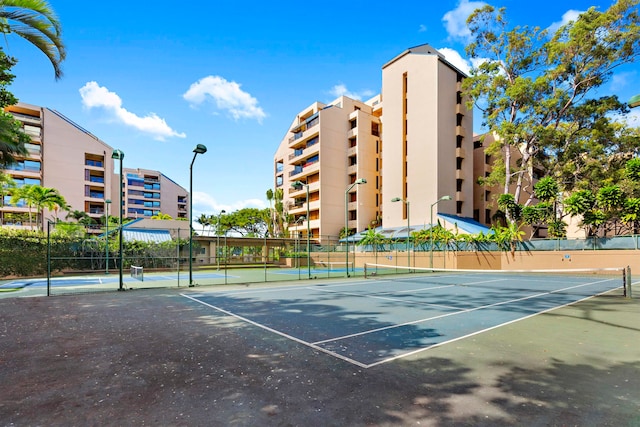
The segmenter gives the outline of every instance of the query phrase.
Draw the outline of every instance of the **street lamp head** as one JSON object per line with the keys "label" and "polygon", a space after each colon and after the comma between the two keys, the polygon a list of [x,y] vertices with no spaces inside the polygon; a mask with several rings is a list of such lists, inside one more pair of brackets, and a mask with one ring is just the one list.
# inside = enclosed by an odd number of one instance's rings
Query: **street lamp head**
{"label": "street lamp head", "polygon": [[201,144],[196,144],[198,145],[194,148],[193,152],[197,154],[203,154],[207,152],[207,149],[205,145]]}
{"label": "street lamp head", "polygon": [[225,211],[224,209],[220,211],[220,214],[222,214],[226,213],[226,209]]}
{"label": "street lamp head", "polygon": [[111,202],[111,200],[110,199],[106,199],[105,202],[106,204],[110,204]]}
{"label": "street lamp head", "polygon": [[446,196],[442,196],[439,200],[445,201],[446,200],[452,200],[452,197],[449,195],[444,195]]}
{"label": "street lamp head", "polygon": [[355,181],[355,184],[366,184],[367,182],[368,181],[364,178],[360,178]]}
{"label": "street lamp head", "polygon": [[122,161],[124,157],[124,153],[121,150],[117,149],[113,151],[111,158],[114,159],[120,160]]}
{"label": "street lamp head", "polygon": [[305,185],[302,181],[297,180],[292,183],[291,182],[291,187],[295,189],[298,189]]}

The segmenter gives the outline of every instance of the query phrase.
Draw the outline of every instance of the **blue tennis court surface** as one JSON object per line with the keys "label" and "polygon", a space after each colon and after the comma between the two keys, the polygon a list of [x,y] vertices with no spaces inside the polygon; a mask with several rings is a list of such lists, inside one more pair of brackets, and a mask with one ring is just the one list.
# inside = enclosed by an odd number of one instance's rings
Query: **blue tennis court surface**
{"label": "blue tennis court surface", "polygon": [[480,275],[460,273],[424,278],[402,278],[349,281],[314,285],[204,292],[182,295],[216,310],[359,366],[367,368],[453,341],[616,289],[615,294],[622,297],[622,280],[618,277],[568,277],[564,276],[532,277],[509,277],[504,275],[487,273]]}

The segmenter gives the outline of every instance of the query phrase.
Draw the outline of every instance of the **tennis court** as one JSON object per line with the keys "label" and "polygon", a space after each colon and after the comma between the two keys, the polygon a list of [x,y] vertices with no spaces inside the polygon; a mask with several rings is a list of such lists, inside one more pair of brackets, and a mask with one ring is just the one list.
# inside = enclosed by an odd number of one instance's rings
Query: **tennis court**
{"label": "tennis court", "polygon": [[[201,286],[220,285],[244,283],[293,281],[310,278],[315,279],[341,277],[346,276],[346,270],[345,263],[336,263],[331,265],[322,265],[310,267],[282,268],[231,268],[227,269],[194,271],[192,275],[195,284]],[[100,292],[117,290],[119,286],[119,275],[117,270],[113,270],[110,274],[101,273],[85,274],[78,274],[52,277],[50,281],[50,294],[57,295],[91,292]],[[144,270],[142,274],[134,274],[133,270],[125,269],[123,276],[123,288],[128,289],[186,287],[189,283],[189,271],[178,272],[174,271],[158,272]],[[39,278],[23,278],[8,280],[0,282],[0,297],[9,296],[8,290],[15,296],[42,296],[47,295],[47,277]],[[350,268],[352,274],[363,275],[363,268]]]}
{"label": "tennis court", "polygon": [[209,307],[363,368],[368,368],[564,306],[604,293],[623,299],[627,271],[620,269],[524,272],[453,270],[436,271],[372,265],[368,269],[367,279],[298,286],[225,290],[182,294],[187,298]]}

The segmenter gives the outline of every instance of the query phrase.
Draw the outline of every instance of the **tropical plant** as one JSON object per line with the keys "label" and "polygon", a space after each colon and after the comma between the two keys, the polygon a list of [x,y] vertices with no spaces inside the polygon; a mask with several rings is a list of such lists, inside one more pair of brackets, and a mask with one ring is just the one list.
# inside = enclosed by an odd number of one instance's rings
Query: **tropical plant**
{"label": "tropical plant", "polygon": [[56,189],[45,187],[35,184],[26,184],[21,187],[16,189],[12,192],[11,203],[16,203],[20,200],[23,200],[29,209],[29,221],[31,225],[33,229],[32,213],[32,208],[35,208],[36,212],[36,222],[41,223],[39,219],[44,208],[54,210],[55,208],[66,207],[67,204],[64,198]]}
{"label": "tropical plant", "polygon": [[90,225],[95,223],[94,219],[88,215],[85,211],[78,210],[74,210],[69,212],[66,216],[67,220],[68,219],[70,218],[75,220],[79,223],[85,225]]}
{"label": "tropical plant", "polygon": [[490,234],[491,238],[498,246],[502,250],[511,252],[512,256],[514,255],[517,248],[518,243],[522,241],[525,233],[521,231],[517,223],[511,222],[506,227],[498,226],[492,227],[493,234]]}
{"label": "tropical plant", "polygon": [[163,212],[159,212],[150,217],[150,219],[155,220],[171,220],[173,219],[169,214],[161,213]]}
{"label": "tropical plant", "polygon": [[61,64],[66,55],[65,49],[61,35],[61,25],[54,11],[47,1],[41,0],[1,0],[0,5],[0,32],[7,34],[15,34],[23,38],[40,50],[49,60],[54,68],[55,78],[59,79],[62,75]]}
{"label": "tropical plant", "polygon": [[367,231],[362,234],[362,239],[357,242],[356,245],[361,246],[371,246],[374,252],[375,262],[377,265],[377,254],[379,250],[383,250],[385,249],[384,245],[389,241],[383,234],[379,232],[374,228],[369,227]]}

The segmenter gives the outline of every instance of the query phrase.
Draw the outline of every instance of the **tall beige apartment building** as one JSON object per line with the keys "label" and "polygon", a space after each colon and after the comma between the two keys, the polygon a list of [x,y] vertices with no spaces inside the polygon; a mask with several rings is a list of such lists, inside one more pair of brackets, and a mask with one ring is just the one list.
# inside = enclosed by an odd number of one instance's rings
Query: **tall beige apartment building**
{"label": "tall beige apartment building", "polygon": [[[319,239],[337,236],[342,228],[347,227],[353,230],[360,230],[376,222],[380,216],[381,188],[380,184],[381,146],[379,108],[379,97],[363,102],[342,96],[328,104],[315,103],[304,109],[297,115],[275,154],[275,188],[283,190],[283,202],[292,218],[289,231],[305,237],[308,229],[312,238]],[[356,184],[363,179],[367,184]],[[294,186],[297,181],[303,185]]]}
{"label": "tall beige apartment building", "polygon": [[[383,227],[395,227],[406,225],[409,214],[412,224],[421,225],[428,224],[431,219],[431,208],[433,204],[435,223],[437,211],[469,218],[473,213],[473,134],[472,112],[467,109],[462,94],[462,84],[465,74],[446,61],[443,55],[429,45],[421,45],[407,50],[391,60],[382,67],[383,133]],[[409,203],[391,203],[393,198],[399,198]],[[452,199],[438,201],[448,197]]]}
{"label": "tall beige apartment building", "polygon": [[[297,115],[275,154],[275,187],[284,189],[284,206],[293,217],[288,229],[305,236],[308,225],[313,238],[336,237],[346,225],[351,231],[363,231],[370,227],[398,228],[406,225],[409,218],[412,224],[427,225],[432,210],[467,217],[473,215],[473,163],[472,114],[465,105],[460,86],[465,75],[444,59],[442,55],[428,45],[421,45],[407,50],[382,66],[382,94],[363,102],[343,96],[326,105],[315,102]],[[294,188],[291,183],[301,181],[305,186]],[[309,199],[307,204],[306,184],[309,190]],[[366,184],[355,184],[362,179],[366,180]],[[391,199],[400,199],[400,203],[393,203]],[[310,224],[305,220],[308,210]],[[439,200],[448,196],[451,200]]]}
{"label": "tall beige apartment building", "polygon": [[[29,155],[17,159],[18,163],[2,171],[13,178],[17,185],[34,184],[57,189],[72,210],[84,211],[96,221],[106,213],[107,200],[111,200],[109,215],[118,216],[119,188],[118,171],[114,170],[113,148],[57,111],[48,108],[22,103],[4,108],[21,122],[24,132],[31,136],[31,141],[26,147]],[[153,171],[128,170],[132,173],[142,174],[142,194],[137,194],[138,187],[124,184],[123,215],[132,218],[149,216],[160,211],[176,218],[189,216],[186,209],[188,194],[186,190],[159,172]],[[28,207],[21,202],[11,206],[10,196],[6,196],[0,208],[0,225],[21,228],[44,227],[46,220],[65,219],[66,212],[52,212],[45,210],[39,221],[33,211],[33,224],[29,223]],[[150,201],[150,208],[139,215],[137,211],[131,211],[141,198],[144,209]],[[132,195],[127,194],[128,190],[135,191]],[[147,184],[151,185],[151,189],[147,190]]]}

